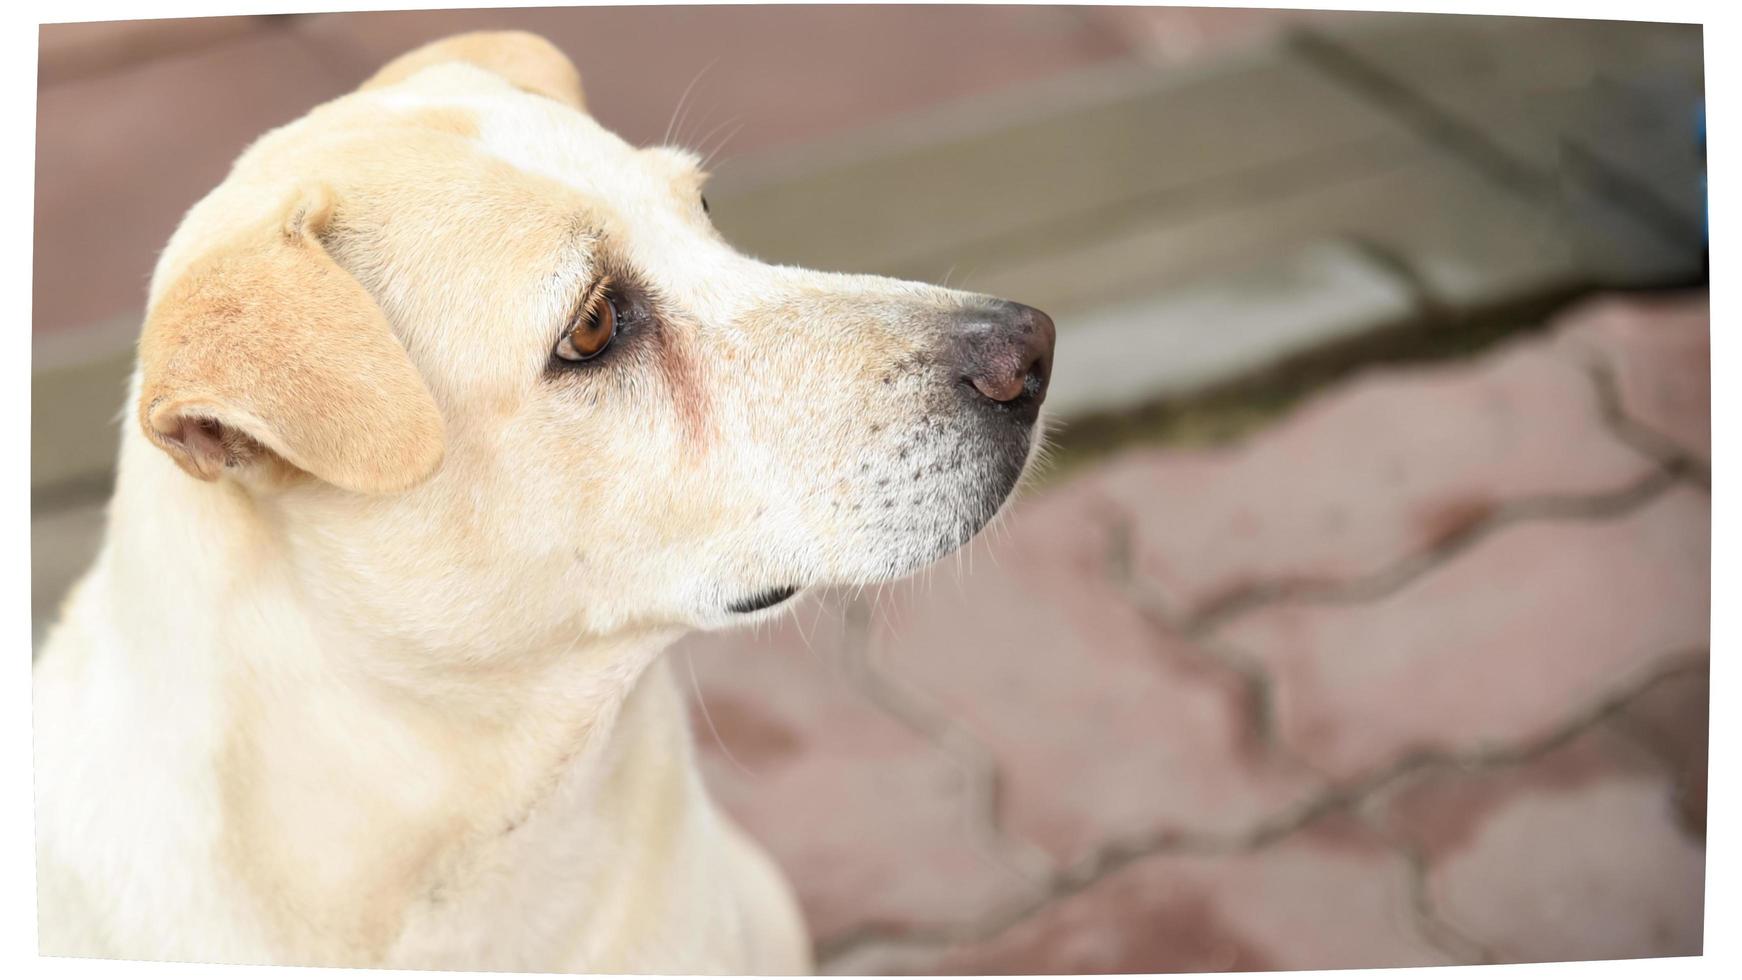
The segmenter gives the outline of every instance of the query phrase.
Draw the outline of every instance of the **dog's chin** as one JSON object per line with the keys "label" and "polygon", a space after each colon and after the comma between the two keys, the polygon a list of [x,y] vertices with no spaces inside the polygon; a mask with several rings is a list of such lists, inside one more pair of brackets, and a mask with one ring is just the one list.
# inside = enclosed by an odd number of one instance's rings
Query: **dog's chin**
{"label": "dog's chin", "polygon": [[964,506],[941,525],[933,536],[914,542],[913,548],[891,556],[890,565],[862,584],[877,584],[909,576],[964,547],[989,524],[1012,494],[1017,481],[1013,478],[1003,491],[987,493]]}
{"label": "dog's chin", "polygon": [[886,505],[892,501],[888,494],[870,496],[861,508],[877,516],[849,541],[840,542],[833,556],[784,581],[744,583],[723,593],[708,619],[721,623],[754,623],[779,614],[811,587],[861,587],[878,585],[905,578],[965,546],[992,521],[1013,496],[1040,442],[1039,436],[1025,431],[989,446],[981,442],[970,463],[953,473],[957,478],[944,485],[925,488],[928,492],[905,509]]}
{"label": "dog's chin", "polygon": [[976,457],[956,486],[945,489],[924,502],[925,506],[903,516],[899,533],[877,535],[862,555],[859,572],[840,585],[875,585],[907,577],[962,548],[981,532],[1012,498],[1040,441],[1037,435],[1031,439],[1025,431],[1020,439],[1009,439]]}

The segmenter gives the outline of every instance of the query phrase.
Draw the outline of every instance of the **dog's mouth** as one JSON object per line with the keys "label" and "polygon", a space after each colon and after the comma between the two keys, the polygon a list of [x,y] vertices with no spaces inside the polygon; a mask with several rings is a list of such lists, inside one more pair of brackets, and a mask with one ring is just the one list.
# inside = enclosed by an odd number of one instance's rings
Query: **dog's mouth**
{"label": "dog's mouth", "polygon": [[731,613],[744,614],[757,612],[777,605],[789,599],[799,591],[799,586],[788,585],[765,590],[730,603],[727,608]]}

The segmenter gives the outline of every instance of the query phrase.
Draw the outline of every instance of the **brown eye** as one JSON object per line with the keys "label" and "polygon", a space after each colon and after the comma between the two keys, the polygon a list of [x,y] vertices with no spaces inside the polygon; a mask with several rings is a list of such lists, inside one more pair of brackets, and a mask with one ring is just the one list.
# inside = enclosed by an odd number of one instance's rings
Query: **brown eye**
{"label": "brown eye", "polygon": [[596,357],[610,345],[616,333],[618,322],[618,314],[614,301],[608,296],[602,296],[592,304],[592,312],[583,312],[559,342],[555,354],[561,359],[571,361],[584,361]]}
{"label": "brown eye", "polygon": [[711,210],[707,199],[705,195],[700,197],[700,203],[704,214],[711,214]]}

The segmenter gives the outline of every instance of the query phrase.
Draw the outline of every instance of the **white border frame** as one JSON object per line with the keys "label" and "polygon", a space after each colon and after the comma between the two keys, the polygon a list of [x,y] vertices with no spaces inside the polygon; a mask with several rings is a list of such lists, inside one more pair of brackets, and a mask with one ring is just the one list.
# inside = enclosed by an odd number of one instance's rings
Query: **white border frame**
{"label": "white border frame", "polygon": [[[1742,736],[1738,715],[1737,673],[1727,658],[1737,631],[1736,607],[1724,602],[1725,585],[1737,583],[1735,513],[1718,499],[1732,484],[1731,451],[1736,445],[1736,389],[1713,383],[1713,576],[1711,761],[1707,847],[1706,955],[1700,958],[1586,962],[1559,964],[1360,971],[1359,976],[1430,979],[1473,971],[1508,978],[1742,976],[1742,946],[1724,924],[1742,925],[1742,902],[1738,901],[1736,749]],[[16,382],[0,389],[8,458],[28,461],[33,225],[35,87],[39,23],[276,13],[566,5],[547,2],[418,2],[414,0],[242,3],[219,0],[152,0],[148,4],[115,0],[22,1],[5,11],[9,29],[0,35],[0,96],[10,140],[2,186],[12,188],[5,230],[4,293],[15,310],[4,342],[13,354],[4,359]],[[0,817],[0,964],[8,976],[279,977],[283,968],[188,965],[36,957],[30,766],[30,643],[29,478],[27,465],[16,468],[4,489],[1,552],[6,558],[0,602],[9,633],[19,641],[8,682],[0,685]],[[1236,3],[1199,0],[1191,6],[1300,8],[1509,15],[1700,23],[1705,24],[1708,116],[1708,173],[1727,173],[1721,161],[1733,158],[1738,110],[1736,13],[1742,6],[1719,0],[1529,0],[1472,0],[1462,3],[1302,2]],[[1738,305],[1722,285],[1711,292],[1714,381],[1737,369],[1738,343],[1727,331]],[[1739,214],[1725,179],[1714,180],[1709,199],[1712,229],[1728,228],[1723,214]],[[1713,282],[1724,283],[1722,248],[1713,248]],[[1339,972],[1309,971],[1289,976],[1356,976]],[[314,970],[318,975],[355,976],[359,971]],[[446,976],[512,976],[508,974],[442,974]]]}

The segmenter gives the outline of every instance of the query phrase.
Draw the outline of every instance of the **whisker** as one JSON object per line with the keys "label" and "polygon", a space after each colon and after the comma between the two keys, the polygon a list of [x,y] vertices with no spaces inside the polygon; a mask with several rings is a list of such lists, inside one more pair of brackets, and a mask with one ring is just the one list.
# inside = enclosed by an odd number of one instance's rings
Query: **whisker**
{"label": "whisker", "polygon": [[696,74],[683,90],[676,105],[661,142],[665,145],[670,145],[674,134],[680,127],[680,115],[684,109],[686,102],[694,87],[707,72],[720,60],[716,57],[701,69]]}
{"label": "whisker", "polygon": [[876,610],[884,626],[886,635],[892,643],[900,644],[904,641],[889,614],[887,606],[882,604],[874,604],[873,608]]}
{"label": "whisker", "polygon": [[746,123],[738,117],[731,117],[726,123],[736,122],[731,130],[721,137],[716,145],[707,151],[700,165],[700,169],[706,171],[712,169],[717,163],[723,165],[728,158],[717,159],[719,154],[742,130]]}
{"label": "whisker", "polygon": [[814,632],[820,629],[821,620],[825,610],[824,601],[819,601],[814,605],[815,613],[813,616],[812,629]]}
{"label": "whisker", "polygon": [[753,779],[761,779],[759,775],[748,768],[730,751],[717,729],[709,711],[694,668],[693,656],[685,656],[685,661],[696,697],[698,705],[715,742],[726,759],[747,776]]}
{"label": "whisker", "polygon": [[799,634],[807,652],[814,654],[814,648],[810,638],[804,629],[798,608],[799,604],[795,603],[786,610],[793,620],[794,628]]}

